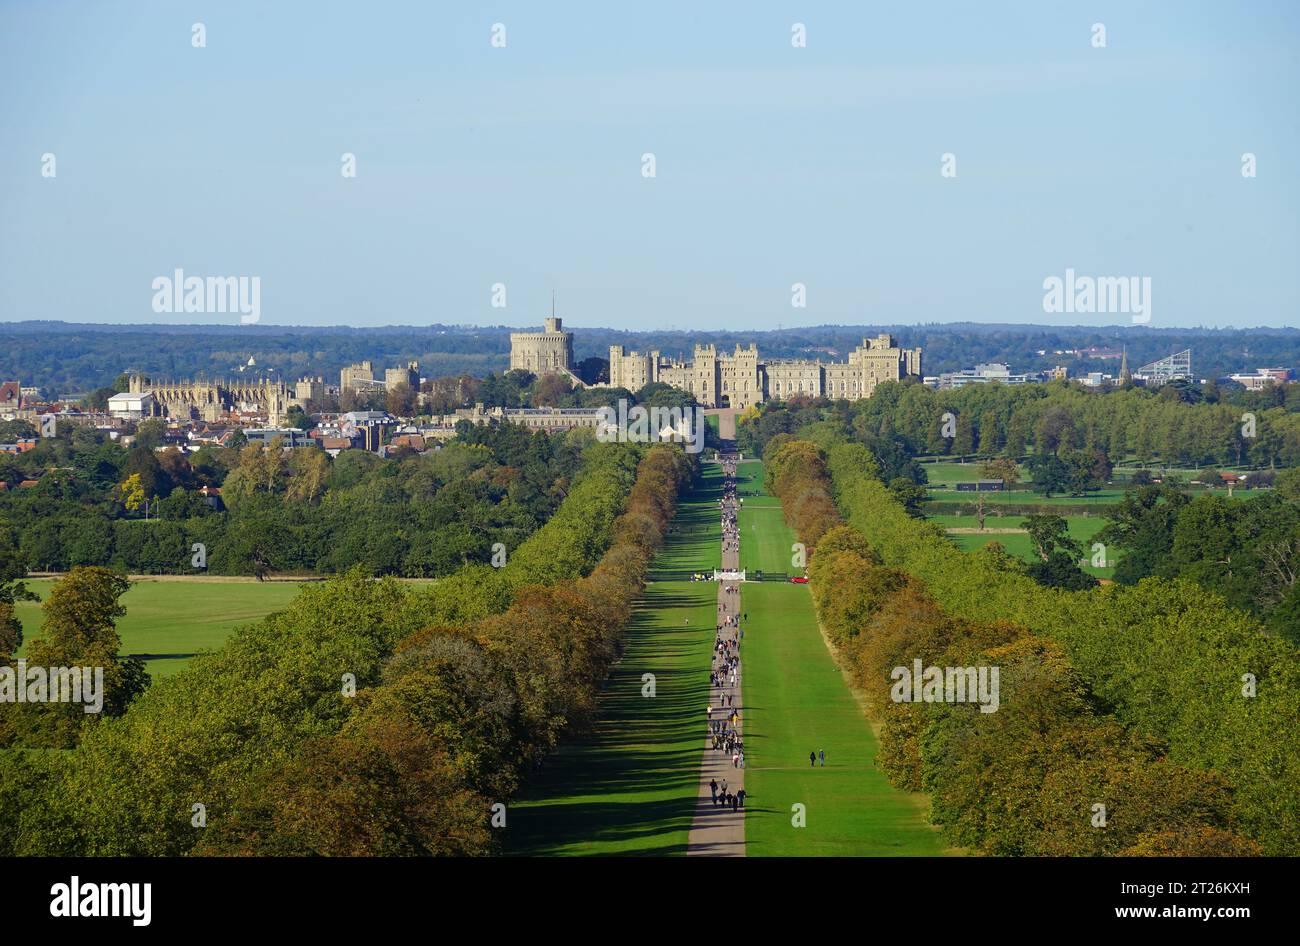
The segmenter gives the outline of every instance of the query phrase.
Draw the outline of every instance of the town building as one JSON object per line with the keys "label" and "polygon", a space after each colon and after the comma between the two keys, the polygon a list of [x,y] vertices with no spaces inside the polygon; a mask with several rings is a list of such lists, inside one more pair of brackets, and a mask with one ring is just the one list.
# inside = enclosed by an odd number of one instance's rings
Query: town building
{"label": "town building", "polygon": [[125,420],[138,420],[156,416],[158,412],[158,406],[153,394],[147,390],[143,392],[128,392],[111,395],[108,399],[108,411],[113,417]]}
{"label": "town building", "polygon": [[1044,381],[1044,376],[1039,372],[1013,373],[1008,365],[1004,363],[977,364],[974,368],[944,373],[926,380],[926,384],[940,389],[956,389],[972,384],[979,384],[996,382],[1006,384],[1022,384]]}
{"label": "town building", "polygon": [[1133,380],[1149,385],[1160,385],[1170,381],[1193,378],[1190,348],[1143,366],[1131,373]]}
{"label": "town building", "polygon": [[1230,380],[1241,384],[1249,390],[1255,391],[1260,390],[1271,384],[1282,384],[1292,380],[1294,376],[1293,370],[1288,368],[1261,368],[1256,369],[1254,373],[1236,373],[1228,376]]}

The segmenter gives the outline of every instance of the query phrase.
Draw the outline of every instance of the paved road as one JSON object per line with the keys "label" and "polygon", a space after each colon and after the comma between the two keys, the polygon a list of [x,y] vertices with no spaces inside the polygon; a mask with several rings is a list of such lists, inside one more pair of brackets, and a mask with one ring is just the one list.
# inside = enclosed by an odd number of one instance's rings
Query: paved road
{"label": "paved road", "polygon": [[[713,804],[710,782],[715,780],[721,785],[725,779],[728,791],[735,793],[744,787],[744,769],[734,767],[731,754],[713,749],[708,713],[702,713],[701,724],[705,745],[696,810],[688,839],[688,855],[725,856],[745,856],[744,812]],[[718,594],[718,623],[726,624],[726,619],[740,613],[741,582],[720,582]],[[713,689],[711,699],[713,718],[726,717],[733,707],[721,708],[721,696],[734,694],[736,707],[743,715],[741,677],[744,650],[741,646],[741,666],[737,672],[735,684]],[[724,571],[739,570],[738,531],[724,531],[721,566]],[[730,639],[736,632],[736,628],[723,627],[723,637]],[[734,727],[743,735],[743,718]]]}

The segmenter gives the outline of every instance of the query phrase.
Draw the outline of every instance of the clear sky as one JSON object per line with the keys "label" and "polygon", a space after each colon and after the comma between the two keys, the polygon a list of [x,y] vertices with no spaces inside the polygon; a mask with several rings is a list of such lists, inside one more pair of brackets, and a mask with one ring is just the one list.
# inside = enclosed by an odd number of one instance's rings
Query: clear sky
{"label": "clear sky", "polygon": [[[629,329],[960,321],[1126,324],[1128,316],[1044,313],[1044,279],[1056,274],[1151,277],[1151,327],[1299,325],[1300,1],[1271,2],[727,2],[234,2],[0,2],[0,321],[239,322],[236,315],[154,314],[151,280],[181,267],[188,275],[260,277],[262,324],[539,324],[555,288],[567,324]],[[791,306],[791,284],[807,285],[807,307]],[[807,48],[792,47],[792,24],[806,24]],[[1242,177],[1242,153],[1256,154],[1257,177]],[[343,153],[356,154],[356,178],[340,174]],[[506,308],[492,307],[492,284],[506,284]],[[941,176],[942,154],[955,155],[956,178]],[[491,45],[493,23],[505,24],[505,48]],[[206,48],[191,45],[195,22],[206,26]],[[1106,48],[1093,47],[1093,23],[1104,23]],[[55,154],[56,177],[42,177],[44,154]],[[655,178],[642,176],[644,153],[655,154]]]}

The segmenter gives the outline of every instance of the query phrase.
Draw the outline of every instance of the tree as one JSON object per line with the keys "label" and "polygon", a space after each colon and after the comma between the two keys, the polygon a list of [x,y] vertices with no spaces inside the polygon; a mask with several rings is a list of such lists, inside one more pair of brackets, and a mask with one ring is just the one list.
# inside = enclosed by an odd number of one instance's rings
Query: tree
{"label": "tree", "polygon": [[646,407],[657,407],[678,408],[693,407],[696,403],[694,396],[688,392],[680,390],[662,382],[653,382],[646,385],[636,393],[636,399],[638,403]]}
{"label": "tree", "polygon": [[1273,480],[1274,489],[1282,496],[1292,502],[1300,502],[1300,466],[1278,471]]}
{"label": "tree", "polygon": [[952,453],[958,456],[965,457],[975,452],[975,432],[971,415],[966,410],[957,415],[957,423],[954,441],[952,447]]}
{"label": "tree", "polygon": [[922,516],[921,508],[927,496],[927,490],[922,486],[918,485],[903,477],[897,477],[888,484],[891,492],[897,501],[902,504],[909,514],[918,518]]}
{"label": "tree", "polygon": [[1036,453],[1029,458],[1027,465],[1033,477],[1033,489],[1048,498],[1054,494],[1066,492],[1071,484],[1069,467],[1054,453]]}
{"label": "tree", "polygon": [[387,391],[386,400],[387,411],[395,417],[411,417],[416,413],[419,393],[406,382],[400,382]]}
{"label": "tree", "polygon": [[1027,410],[1023,408],[1014,409],[1008,422],[1003,450],[1004,455],[1011,458],[1017,458],[1025,454],[1027,447],[1030,431],[1030,420]]}
{"label": "tree", "polygon": [[1112,509],[1108,524],[1096,535],[1096,541],[1125,550],[1115,570],[1114,579],[1118,584],[1132,584],[1156,573],[1171,554],[1174,530],[1181,508],[1190,501],[1180,490],[1164,485],[1148,485],[1126,494],[1122,502]]}
{"label": "tree", "polygon": [[1063,448],[1073,445],[1076,432],[1074,419],[1069,410],[1062,405],[1051,405],[1045,409],[1038,422],[1035,433],[1035,441],[1037,452],[1055,454]]}
{"label": "tree", "polygon": [[983,457],[996,457],[1002,441],[997,412],[991,410],[987,410],[981,415],[978,427],[978,447],[976,452]]}
{"label": "tree", "polygon": [[290,406],[285,416],[285,425],[290,428],[305,430],[310,430],[316,425],[312,418],[300,405],[295,404]]}
{"label": "tree", "polygon": [[1016,484],[1019,480],[1019,468],[1015,460],[1009,457],[1003,457],[989,460],[981,464],[979,471],[981,478],[1001,480],[1008,486]]}
{"label": "tree", "polygon": [[289,464],[291,475],[289,479],[286,494],[289,499],[313,504],[318,502],[325,493],[330,469],[330,456],[318,447],[295,449]]}
{"label": "tree", "polygon": [[163,445],[166,428],[166,423],[160,419],[150,419],[139,422],[135,434],[135,443],[137,448],[150,452]]}
{"label": "tree", "polygon": [[[61,667],[102,668],[103,705],[101,714],[86,714],[84,704],[52,702],[20,705],[8,720],[8,739],[24,745],[68,748],[76,744],[83,726],[99,716],[119,716],[148,685],[150,679],[140,659],[117,656],[122,644],[114,623],[126,612],[119,599],[131,585],[125,577],[100,566],[74,567],[53,587],[44,603],[42,635],[28,646],[27,660],[30,666],[49,668]],[[5,740],[5,728],[0,725],[0,742]]]}
{"label": "tree", "polygon": [[1061,461],[1064,465],[1066,483],[1071,495],[1078,496],[1090,491],[1098,490],[1109,480],[1111,473],[1111,464],[1105,453],[1099,450],[1066,450],[1061,455]]}
{"label": "tree", "polygon": [[119,497],[125,508],[130,512],[136,512],[147,505],[147,497],[141,481],[141,474],[132,472],[118,487]]}
{"label": "tree", "polygon": [[1048,514],[1036,514],[1025,517],[1024,524],[1036,552],[1042,561],[1046,562],[1053,551],[1062,550],[1077,556],[1082,552],[1081,544],[1068,534],[1068,521],[1061,516]]}
{"label": "tree", "polygon": [[572,391],[572,385],[566,376],[549,373],[538,378],[532,387],[531,402],[535,407],[547,407],[560,406]]}

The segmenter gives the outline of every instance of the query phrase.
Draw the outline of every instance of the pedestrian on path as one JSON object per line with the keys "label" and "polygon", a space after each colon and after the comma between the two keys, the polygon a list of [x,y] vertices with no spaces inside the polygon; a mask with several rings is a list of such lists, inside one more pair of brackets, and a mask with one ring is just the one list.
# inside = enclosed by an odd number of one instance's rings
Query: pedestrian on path
{"label": "pedestrian on path", "polygon": [[825,756],[824,749],[819,750],[820,762],[822,768],[825,764]]}
{"label": "pedestrian on path", "polygon": [[810,756],[809,754],[810,762],[810,767],[816,767],[816,754],[814,751],[810,751]]}
{"label": "pedestrian on path", "polygon": [[710,786],[712,797],[712,802],[715,807],[718,803],[718,784],[716,779],[711,779],[709,784]]}
{"label": "pedestrian on path", "polygon": [[745,789],[743,787],[737,791],[736,795],[739,808],[743,808],[746,795]]}

